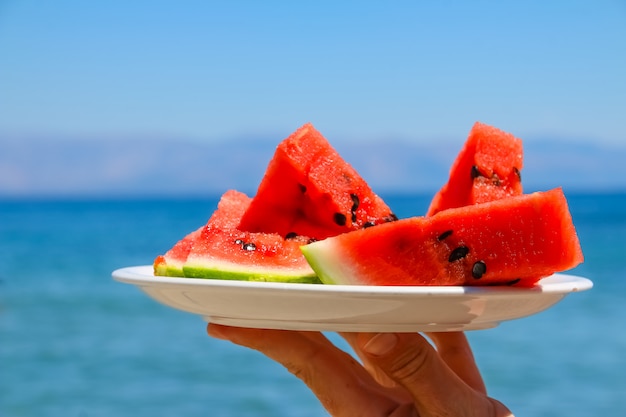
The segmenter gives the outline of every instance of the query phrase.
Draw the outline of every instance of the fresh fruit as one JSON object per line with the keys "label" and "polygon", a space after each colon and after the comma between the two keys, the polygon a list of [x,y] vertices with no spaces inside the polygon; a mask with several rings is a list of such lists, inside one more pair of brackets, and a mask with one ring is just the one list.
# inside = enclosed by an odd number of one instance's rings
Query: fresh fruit
{"label": "fresh fruit", "polygon": [[229,190],[224,193],[219,202],[217,208],[213,213],[207,223],[207,224],[188,234],[163,255],[158,256],[154,263],[155,275],[170,276],[184,276],[183,267],[196,242],[203,233],[209,233],[215,230],[231,230],[235,229],[243,213],[249,206],[251,199],[243,193],[233,190]]}
{"label": "fresh fruit", "polygon": [[286,239],[277,234],[253,233],[242,231],[236,228],[243,213],[249,206],[251,199],[242,193],[230,189],[222,196],[217,208],[205,226],[187,235],[163,256],[158,256],[154,263],[155,275],[177,276],[241,280],[299,282],[319,283],[317,277],[301,254],[300,246],[308,242],[308,238],[300,237]]}
{"label": "fresh fruit", "polygon": [[254,232],[277,233],[282,236],[301,235],[316,239],[323,239],[327,237],[397,219],[382,199],[373,192],[365,181],[331,146],[325,138],[310,124],[306,124],[279,144],[254,197],[248,209],[244,214],[239,225],[239,229]]}
{"label": "fresh fruit", "polygon": [[330,284],[396,285],[478,285],[513,284],[531,286],[540,278],[575,267],[584,259],[563,191],[558,189],[511,197],[487,203],[470,205],[442,211],[430,217],[416,217],[340,235],[301,247],[302,251],[322,282]]}
{"label": "fresh fruit", "polygon": [[442,210],[491,201],[515,195],[522,195],[521,173],[523,162],[523,149],[521,140],[508,133],[494,127],[477,122],[472,128],[465,144],[452,165],[448,181],[435,195],[428,210],[427,215],[432,215]]}
{"label": "fresh fruit", "polygon": [[206,225],[186,236],[154,263],[155,274],[209,278],[294,282],[318,282],[375,285],[532,285],[542,277],[572,268],[584,259],[562,189],[522,195],[520,172],[522,165],[521,140],[492,127],[477,122],[452,168],[448,182],[436,195],[426,216],[398,220],[390,209],[310,124],[305,125],[279,144],[254,198],[233,190],[226,192]]}
{"label": "fresh fruit", "polygon": [[206,225],[188,234],[163,255],[158,256],[154,262],[154,269],[155,275],[168,276],[184,276],[183,267],[190,253],[197,238],[201,235],[204,228],[217,229],[232,229],[236,227],[242,214],[250,204],[251,199],[244,194],[233,190],[228,190],[221,198],[218,204],[217,210],[214,211]]}

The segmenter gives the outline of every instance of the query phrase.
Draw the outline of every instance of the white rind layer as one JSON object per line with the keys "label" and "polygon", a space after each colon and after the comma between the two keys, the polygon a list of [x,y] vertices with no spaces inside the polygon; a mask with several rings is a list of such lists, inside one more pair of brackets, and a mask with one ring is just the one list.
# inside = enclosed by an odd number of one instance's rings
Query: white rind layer
{"label": "white rind layer", "polygon": [[337,245],[330,239],[315,242],[301,247],[304,256],[321,281],[325,284],[357,285],[362,283],[359,279],[351,262],[347,262],[345,256]]}

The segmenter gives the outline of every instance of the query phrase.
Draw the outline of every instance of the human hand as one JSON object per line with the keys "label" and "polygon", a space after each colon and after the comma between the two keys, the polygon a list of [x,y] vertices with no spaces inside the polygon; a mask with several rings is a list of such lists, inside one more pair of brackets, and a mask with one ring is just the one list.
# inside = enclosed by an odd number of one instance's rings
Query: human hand
{"label": "human hand", "polygon": [[512,413],[500,402],[487,396],[482,378],[475,363],[471,349],[464,334],[460,332],[427,334],[435,344],[434,348],[422,335],[415,333],[348,333],[342,334],[360,358],[361,364],[354,357],[333,345],[324,335],[318,332],[307,332],[240,328],[209,324],[207,330],[209,335],[257,350],[283,365],[309,387],[329,413],[335,417],[373,416],[388,417],[427,417],[444,416],[467,417],[511,417]]}

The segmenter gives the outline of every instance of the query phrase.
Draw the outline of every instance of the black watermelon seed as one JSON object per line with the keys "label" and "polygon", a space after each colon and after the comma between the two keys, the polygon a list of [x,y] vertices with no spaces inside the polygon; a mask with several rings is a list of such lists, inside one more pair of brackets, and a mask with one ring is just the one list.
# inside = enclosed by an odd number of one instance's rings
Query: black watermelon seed
{"label": "black watermelon seed", "polygon": [[456,248],[451,252],[451,253],[448,260],[450,262],[454,262],[463,258],[469,253],[469,248],[465,246],[460,246]]}
{"label": "black watermelon seed", "polygon": [[252,251],[256,250],[256,245],[253,243],[245,243],[244,245],[243,243],[242,249],[246,250],[247,251]]}
{"label": "black watermelon seed", "polygon": [[398,219],[398,217],[393,213],[391,213],[383,219],[386,222],[390,222],[397,221]]}
{"label": "black watermelon seed", "polygon": [[358,208],[360,203],[358,195],[351,193],[350,196],[353,203],[351,207],[351,219],[352,223],[356,223],[357,219],[357,217],[356,212]]}
{"label": "black watermelon seed", "polygon": [[301,184],[298,184],[299,188],[302,193],[305,193],[307,189],[305,185]]}
{"label": "black watermelon seed", "polygon": [[523,180],[522,179],[521,176],[521,172],[517,167],[513,167],[513,170],[514,172],[517,176],[519,181]]}
{"label": "black watermelon seed", "polygon": [[363,228],[367,228],[377,225],[373,222],[369,221],[363,224]]}
{"label": "black watermelon seed", "polygon": [[238,245],[243,245],[244,243],[245,242],[241,239],[237,239],[233,242]]}
{"label": "black watermelon seed", "polygon": [[438,236],[438,241],[442,241],[451,235],[452,235],[453,231],[454,230],[447,230]]}
{"label": "black watermelon seed", "polygon": [[335,213],[333,217],[335,223],[340,226],[345,226],[347,219],[345,215],[341,213]]}
{"label": "black watermelon seed", "polygon": [[479,170],[477,166],[475,165],[474,164],[471,168],[471,178],[474,179],[478,177],[482,176],[482,175]]}
{"label": "black watermelon seed", "polygon": [[351,199],[353,203],[352,208],[351,206],[351,211],[355,212],[358,208],[360,203],[359,198],[357,194],[350,194]]}
{"label": "black watermelon seed", "polygon": [[292,239],[296,237],[297,237],[297,233],[293,232],[290,232],[285,235],[285,239]]}
{"label": "black watermelon seed", "polygon": [[479,261],[475,262],[472,268],[472,274],[473,278],[478,279],[480,279],[486,272],[486,264],[482,261]]}

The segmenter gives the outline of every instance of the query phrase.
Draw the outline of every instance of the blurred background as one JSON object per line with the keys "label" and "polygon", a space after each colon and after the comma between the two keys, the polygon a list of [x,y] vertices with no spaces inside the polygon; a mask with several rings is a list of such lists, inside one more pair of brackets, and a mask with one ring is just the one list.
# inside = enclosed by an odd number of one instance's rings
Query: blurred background
{"label": "blurred background", "polygon": [[0,367],[0,416],[166,416],[321,416],[325,413],[301,384],[280,367],[253,353],[207,337],[200,319],[156,304],[135,289],[110,280],[114,268],[149,263],[177,240],[206,221],[222,192],[232,187],[253,195],[276,144],[304,123],[312,122],[400,216],[423,214],[434,191],[445,182],[450,165],[476,120],[493,125],[525,140],[524,183],[527,191],[564,186],[586,255],[586,263],[572,272],[592,278],[594,290],[573,295],[546,313],[470,335],[491,392],[520,415],[557,416],[621,415],[626,413],[626,338],[623,334],[623,235],[626,231],[626,3],[621,0],[529,2],[358,2],[70,1],[0,0]]}
{"label": "blurred background", "polygon": [[527,186],[535,188],[556,184],[580,188],[625,186],[620,164],[626,155],[626,70],[626,6],[623,1],[485,2],[335,2],[262,2],[144,1],[44,2],[3,0],[0,9],[0,194],[202,194],[229,186],[253,192],[276,143],[305,122],[312,122],[377,189],[421,191],[437,188],[455,153],[476,120],[511,132],[527,142]]}

